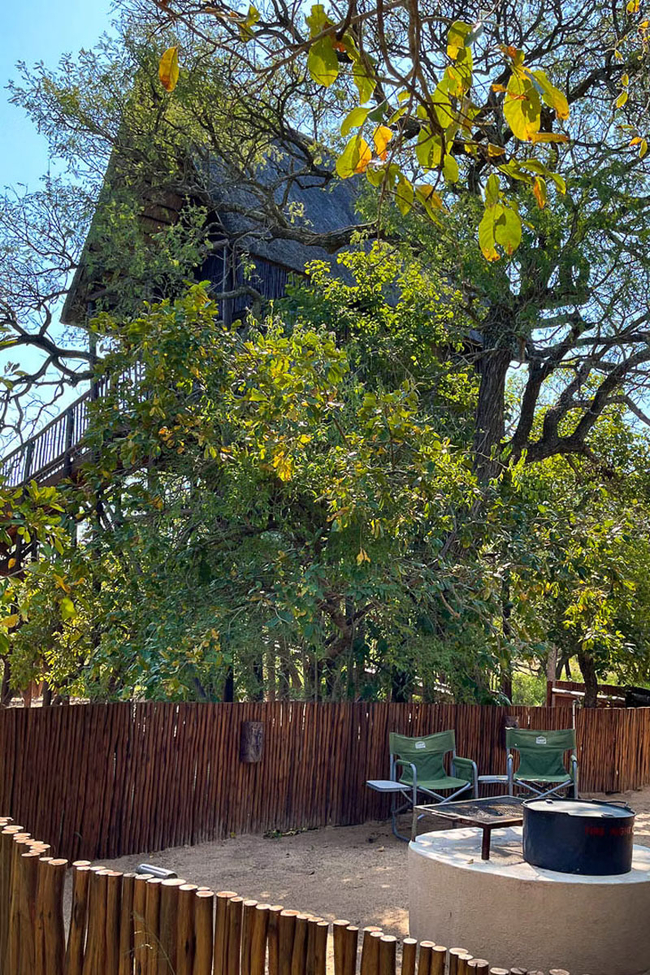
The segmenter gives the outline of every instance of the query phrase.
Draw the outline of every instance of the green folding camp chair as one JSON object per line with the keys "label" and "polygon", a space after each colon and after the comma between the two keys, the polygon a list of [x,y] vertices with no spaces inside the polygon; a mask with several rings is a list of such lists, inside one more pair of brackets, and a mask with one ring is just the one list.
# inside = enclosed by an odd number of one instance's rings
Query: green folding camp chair
{"label": "green folding camp chair", "polygon": [[[407,801],[398,809],[393,801],[392,818],[393,834],[402,839],[409,839],[397,831],[397,817],[407,809],[418,804],[418,791],[442,803],[450,802],[469,789],[471,796],[478,796],[478,775],[476,763],[471,760],[457,757],[455,747],[455,732],[451,730],[417,738],[411,738],[392,732],[389,737],[390,757],[390,779],[403,787],[402,792]],[[447,773],[444,763],[445,756],[451,752],[451,776]],[[444,796],[439,793],[451,790],[451,794]]]}
{"label": "green folding camp chair", "polygon": [[[563,788],[572,791],[574,798],[578,798],[578,763],[576,753],[575,729],[545,731],[525,730],[510,728],[506,729],[507,767],[509,794],[514,795],[515,784],[541,797],[559,793]],[[514,770],[514,751],[519,752],[520,759],[518,769]],[[567,751],[571,752],[569,770],[566,766],[564,756]]]}

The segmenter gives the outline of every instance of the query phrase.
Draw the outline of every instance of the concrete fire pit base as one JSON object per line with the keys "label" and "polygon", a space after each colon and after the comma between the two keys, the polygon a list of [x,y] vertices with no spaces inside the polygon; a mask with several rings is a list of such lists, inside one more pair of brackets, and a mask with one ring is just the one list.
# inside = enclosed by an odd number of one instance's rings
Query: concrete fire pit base
{"label": "concrete fire pit base", "polygon": [[481,830],[472,828],[425,833],[409,844],[408,859],[411,937],[453,947],[462,947],[496,967],[535,970],[566,969],[574,975],[636,975],[650,971],[650,849],[635,845],[632,872],[609,877],[591,877],[568,875],[531,866],[522,859],[520,826],[493,832],[490,861],[481,861]]}

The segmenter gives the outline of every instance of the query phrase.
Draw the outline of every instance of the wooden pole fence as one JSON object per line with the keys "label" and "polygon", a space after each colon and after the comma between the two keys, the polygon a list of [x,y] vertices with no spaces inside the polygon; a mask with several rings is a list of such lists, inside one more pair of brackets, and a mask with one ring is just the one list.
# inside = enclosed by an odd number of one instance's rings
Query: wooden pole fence
{"label": "wooden pole fence", "polygon": [[[327,921],[319,917],[241,897],[230,890],[216,893],[186,881],[123,873],[84,861],[73,862],[47,855],[49,846],[36,841],[6,817],[0,824],[0,975],[531,975],[522,968],[499,969],[465,951],[411,938],[398,939],[373,926],[360,929],[346,920]],[[64,886],[67,872],[70,876],[70,911],[67,927],[64,921]],[[563,970],[555,970],[548,975],[570,975]]]}
{"label": "wooden pole fence", "polygon": [[[94,860],[206,841],[244,832],[282,831],[332,825],[351,825],[388,816],[388,798],[367,788],[365,781],[389,776],[388,736],[391,731],[417,736],[454,728],[458,753],[476,761],[480,773],[506,773],[506,756],[502,733],[506,718],[515,718],[521,728],[554,730],[571,726],[571,709],[362,702],[331,704],[280,701],[215,704],[159,702],[72,705],[55,708],[0,710],[0,808],[9,809],[38,836],[47,836],[56,855]],[[650,785],[650,708],[626,709],[579,710],[575,721],[582,792],[624,791]],[[242,723],[262,724],[265,743],[258,762],[242,761],[239,748]],[[7,934],[0,926],[0,946],[5,946]],[[0,837],[9,824],[0,823]],[[219,975],[226,975],[219,957]],[[0,891],[5,881],[0,871]]]}

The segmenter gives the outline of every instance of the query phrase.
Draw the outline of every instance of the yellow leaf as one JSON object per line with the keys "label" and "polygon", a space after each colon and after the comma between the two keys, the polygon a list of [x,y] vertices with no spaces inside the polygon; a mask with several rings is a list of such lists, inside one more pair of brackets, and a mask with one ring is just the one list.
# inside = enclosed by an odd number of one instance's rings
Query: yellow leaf
{"label": "yellow leaf", "polygon": [[440,196],[430,184],[420,184],[415,187],[416,195],[432,218],[435,218],[435,211],[444,209],[442,200]]}
{"label": "yellow leaf", "polygon": [[546,203],[547,198],[546,183],[542,176],[536,176],[533,186],[533,193],[537,201],[539,208],[543,209]]}
{"label": "yellow leaf", "polygon": [[410,211],[413,205],[414,193],[412,184],[405,176],[401,175],[395,191],[396,200],[401,213],[405,215]]}
{"label": "yellow leaf", "polygon": [[633,138],[630,142],[630,147],[632,147],[636,145],[639,145],[642,141],[641,137],[637,137],[639,136]]}
{"label": "yellow leaf", "polygon": [[17,560],[15,558],[11,558],[8,562],[8,569],[11,570],[17,564]]}
{"label": "yellow leaf", "polygon": [[535,144],[544,143],[569,143],[569,137],[562,133],[542,133],[538,132],[533,135],[530,141]]}
{"label": "yellow leaf", "polygon": [[392,133],[390,129],[383,125],[379,125],[375,131],[373,137],[373,139],[376,151],[380,158],[380,159],[385,160],[387,156],[387,147],[392,138]]}
{"label": "yellow leaf", "polygon": [[626,12],[629,14],[633,14],[638,12],[640,4],[640,0],[628,0],[628,3],[626,5]]}
{"label": "yellow leaf", "polygon": [[360,550],[356,558],[357,564],[361,565],[364,561],[370,563],[371,559],[362,547]]}
{"label": "yellow leaf", "polygon": [[639,158],[643,158],[648,150],[648,143],[646,139],[642,139],[639,151]]}
{"label": "yellow leaf", "polygon": [[69,594],[71,590],[65,581],[60,575],[54,574],[54,578],[57,586],[65,592]]}
{"label": "yellow leaf", "polygon": [[541,117],[541,105],[540,98],[533,84],[528,79],[519,77],[517,74],[513,74],[510,79],[503,107],[503,113],[515,137],[522,141],[532,141],[533,137],[539,132]]}
{"label": "yellow leaf", "polygon": [[341,179],[345,179],[350,177],[355,173],[365,171],[372,157],[371,151],[366,141],[361,136],[353,136],[348,142],[343,152],[338,158],[336,162],[336,172]]}
{"label": "yellow leaf", "polygon": [[337,55],[331,37],[327,36],[313,43],[308,53],[308,69],[311,77],[318,84],[328,88],[337,79],[339,68]]}
{"label": "yellow leaf", "polygon": [[450,59],[456,60],[461,51],[465,48],[467,41],[467,37],[472,33],[472,26],[466,22],[456,21],[449,27],[447,50],[447,54]]}
{"label": "yellow leaf", "polygon": [[621,78],[621,84],[623,87],[627,87],[629,83],[629,76],[626,72]]}
{"label": "yellow leaf", "polygon": [[16,626],[19,621],[19,614],[13,614],[6,617],[0,621],[0,626],[4,627],[8,629],[12,627]]}
{"label": "yellow leaf", "polygon": [[169,92],[173,91],[176,86],[179,76],[178,53],[178,46],[173,46],[165,51],[160,60],[159,67],[159,79],[164,88]]}
{"label": "yellow leaf", "polygon": [[624,106],[628,99],[628,91],[622,91],[616,100],[615,105],[616,108],[620,108]]}
{"label": "yellow leaf", "polygon": [[372,158],[372,153],[368,145],[364,139],[360,139],[359,150],[359,159],[354,170],[355,173],[361,173],[365,172]]}
{"label": "yellow leaf", "polygon": [[488,142],[487,149],[489,157],[497,157],[502,155],[505,153],[505,149],[502,147]]}

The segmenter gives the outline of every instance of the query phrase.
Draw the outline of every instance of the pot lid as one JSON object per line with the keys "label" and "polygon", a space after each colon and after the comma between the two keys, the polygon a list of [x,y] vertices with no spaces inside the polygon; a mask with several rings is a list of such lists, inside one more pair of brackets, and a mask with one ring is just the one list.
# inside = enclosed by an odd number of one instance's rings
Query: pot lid
{"label": "pot lid", "polygon": [[537,800],[528,800],[524,804],[527,809],[537,812],[552,813],[580,817],[605,818],[628,818],[635,813],[628,805],[617,805],[601,801],[549,799],[539,799]]}

